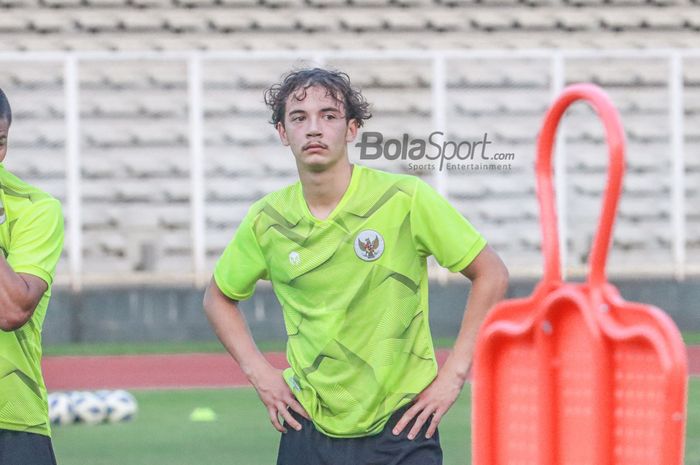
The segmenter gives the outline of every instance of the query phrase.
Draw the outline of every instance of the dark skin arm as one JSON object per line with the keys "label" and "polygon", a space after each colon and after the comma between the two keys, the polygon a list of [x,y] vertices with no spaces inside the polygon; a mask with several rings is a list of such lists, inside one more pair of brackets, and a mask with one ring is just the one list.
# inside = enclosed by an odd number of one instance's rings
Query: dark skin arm
{"label": "dark skin arm", "polygon": [[429,386],[416,396],[413,404],[405,413],[392,432],[397,435],[415,418],[416,420],[408,435],[408,439],[414,439],[423,426],[433,416],[425,437],[432,437],[444,415],[457,399],[467,378],[472,361],[474,348],[479,329],[489,310],[504,297],[508,286],[508,271],[500,258],[492,248],[488,246],[460,273],[472,281],[472,287],[461,326],[453,349],[445,363],[439,371],[437,376]]}
{"label": "dark skin arm", "polygon": [[49,285],[42,279],[34,275],[23,273],[15,273],[1,254],[0,257],[0,329],[4,331],[13,331],[20,328],[29,321]]}

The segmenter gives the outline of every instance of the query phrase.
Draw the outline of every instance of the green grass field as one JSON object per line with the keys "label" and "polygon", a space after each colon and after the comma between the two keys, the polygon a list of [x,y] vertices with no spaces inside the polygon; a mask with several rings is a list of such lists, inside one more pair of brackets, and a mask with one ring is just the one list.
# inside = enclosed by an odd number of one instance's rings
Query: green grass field
{"label": "green grass field", "polygon": [[[54,428],[54,443],[59,465],[271,465],[275,463],[279,434],[271,426],[254,390],[249,388],[222,390],[145,391],[135,393],[140,405],[139,417],[131,423],[95,426],[73,425]],[[467,465],[470,461],[470,391],[466,387],[464,393],[441,423],[440,431],[445,457],[444,465]],[[690,383],[686,465],[700,465],[700,379],[694,379]],[[209,423],[189,422],[189,414],[195,407],[209,407],[218,414],[217,420]]]}

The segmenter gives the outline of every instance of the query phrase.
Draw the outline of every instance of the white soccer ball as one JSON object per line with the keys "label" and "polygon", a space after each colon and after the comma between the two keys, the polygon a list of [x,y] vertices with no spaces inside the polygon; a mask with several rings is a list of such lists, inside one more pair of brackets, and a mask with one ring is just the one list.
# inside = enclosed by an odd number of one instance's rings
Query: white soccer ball
{"label": "white soccer ball", "polygon": [[132,394],[124,390],[114,390],[105,397],[105,402],[107,406],[107,421],[113,423],[117,422],[128,421],[134,418],[138,411],[138,405],[136,400]]}
{"label": "white soccer ball", "polygon": [[94,392],[98,397],[104,401],[113,391],[108,389],[102,389]]}
{"label": "white soccer ball", "polygon": [[77,422],[93,425],[101,423],[106,420],[107,412],[107,404],[95,394],[90,392],[83,392],[81,393],[72,395],[73,405],[73,410],[75,414]]}
{"label": "white soccer ball", "polygon": [[62,392],[55,392],[49,394],[47,399],[48,403],[49,418],[51,425],[65,425],[73,423],[75,419],[75,415],[73,411],[71,399],[69,394]]}

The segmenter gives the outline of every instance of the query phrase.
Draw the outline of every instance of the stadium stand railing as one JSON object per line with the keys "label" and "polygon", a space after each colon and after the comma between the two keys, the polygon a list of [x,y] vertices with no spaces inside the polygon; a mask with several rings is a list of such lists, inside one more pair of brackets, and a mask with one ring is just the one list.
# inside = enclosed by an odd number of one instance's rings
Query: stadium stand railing
{"label": "stadium stand railing", "polygon": [[[627,171],[609,268],[612,276],[661,275],[680,279],[700,272],[700,49],[598,50],[405,50],[221,51],[0,52],[0,86],[9,94],[15,113],[6,168],[62,199],[66,218],[66,246],[57,281],[75,289],[96,284],[180,283],[202,285],[207,281],[216,260],[251,203],[268,192],[297,180],[293,158],[279,142],[262,99],[263,90],[293,66],[315,64],[345,69],[373,105],[364,132],[381,132],[386,139],[427,139],[434,130],[443,132],[445,141],[476,141],[488,136],[488,152],[508,154],[511,160],[492,162],[502,170],[413,169],[409,160],[359,160],[359,148],[351,144],[352,159],[375,167],[423,176],[478,227],[505,259],[513,276],[531,277],[541,273],[540,238],[533,172],[536,135],[551,98],[569,82],[596,82],[610,94],[620,111],[628,140]],[[558,150],[557,179],[564,265],[570,275],[582,275],[596,219],[607,163],[603,131],[588,108],[579,104],[568,115]],[[433,269],[436,279],[448,280],[447,273]]]}

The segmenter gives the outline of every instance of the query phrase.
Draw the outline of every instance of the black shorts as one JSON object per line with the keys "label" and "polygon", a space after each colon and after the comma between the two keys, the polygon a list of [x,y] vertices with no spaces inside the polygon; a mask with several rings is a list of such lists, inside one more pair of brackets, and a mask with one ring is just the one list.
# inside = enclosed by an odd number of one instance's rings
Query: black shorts
{"label": "black shorts", "polygon": [[410,441],[407,436],[415,421],[410,422],[399,436],[392,434],[392,429],[410,406],[410,404],[394,412],[382,432],[377,435],[346,439],[329,437],[318,431],[312,423],[291,410],[292,415],[303,426],[300,432],[286,425],[288,432],[282,435],[278,455],[277,465],[442,465],[442,451],[437,430],[431,439],[424,438],[431,420],[426,421],[417,437]]}
{"label": "black shorts", "polygon": [[5,465],[56,465],[56,461],[51,441],[49,437],[43,435],[31,433],[6,430],[0,429],[0,464]]}

